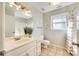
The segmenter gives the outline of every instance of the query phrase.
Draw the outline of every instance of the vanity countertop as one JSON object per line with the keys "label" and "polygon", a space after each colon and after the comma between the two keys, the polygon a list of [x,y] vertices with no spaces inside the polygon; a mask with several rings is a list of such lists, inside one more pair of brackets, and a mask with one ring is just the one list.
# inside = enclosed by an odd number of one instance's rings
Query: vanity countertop
{"label": "vanity countertop", "polygon": [[9,51],[17,48],[21,46],[29,43],[30,42],[34,41],[34,39],[32,38],[21,38],[20,40],[10,39],[6,39],[4,43],[4,51],[8,52]]}

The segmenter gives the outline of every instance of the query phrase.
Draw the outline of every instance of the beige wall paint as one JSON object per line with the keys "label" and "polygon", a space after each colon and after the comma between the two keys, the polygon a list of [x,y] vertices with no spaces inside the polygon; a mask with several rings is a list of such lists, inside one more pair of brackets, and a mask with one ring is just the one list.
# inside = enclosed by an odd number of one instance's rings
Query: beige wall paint
{"label": "beige wall paint", "polygon": [[50,25],[51,25],[51,21],[50,17],[54,15],[62,13],[66,13],[67,12],[68,13],[67,18],[67,20],[70,14],[69,13],[72,7],[73,7],[78,4],[72,4],[72,5],[61,8],[57,9],[53,11],[48,12],[44,14],[43,15],[44,30],[44,38],[52,42],[52,44],[54,44],[58,45],[62,47],[65,47],[65,42],[67,37],[66,36],[66,31],[52,31]]}

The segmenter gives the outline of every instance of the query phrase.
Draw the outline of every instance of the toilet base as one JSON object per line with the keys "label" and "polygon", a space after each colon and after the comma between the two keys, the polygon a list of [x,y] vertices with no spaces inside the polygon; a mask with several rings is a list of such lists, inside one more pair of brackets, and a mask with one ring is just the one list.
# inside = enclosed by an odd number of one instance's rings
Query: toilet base
{"label": "toilet base", "polygon": [[42,43],[42,47],[44,48],[48,48],[48,45],[50,45],[50,41],[46,40],[43,40]]}
{"label": "toilet base", "polygon": [[48,48],[48,46],[43,46],[43,48]]}

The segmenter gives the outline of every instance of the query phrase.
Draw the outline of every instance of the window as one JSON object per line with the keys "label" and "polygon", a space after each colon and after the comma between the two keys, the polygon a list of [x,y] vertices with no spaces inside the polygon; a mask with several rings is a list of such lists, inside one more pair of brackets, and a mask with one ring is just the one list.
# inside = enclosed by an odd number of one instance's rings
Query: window
{"label": "window", "polygon": [[77,30],[79,30],[79,14],[77,14],[77,21],[76,26],[77,24]]}
{"label": "window", "polygon": [[54,30],[66,30],[67,28],[67,24],[66,15],[68,14],[66,14],[62,13],[64,14],[60,14],[52,16],[51,17],[51,29]]}

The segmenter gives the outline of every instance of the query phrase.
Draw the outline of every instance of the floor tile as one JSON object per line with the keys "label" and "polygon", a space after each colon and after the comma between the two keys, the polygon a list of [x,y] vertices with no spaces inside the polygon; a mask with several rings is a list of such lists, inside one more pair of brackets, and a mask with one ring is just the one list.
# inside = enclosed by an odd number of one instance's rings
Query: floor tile
{"label": "floor tile", "polygon": [[71,56],[70,53],[69,55],[65,49],[54,46],[50,45],[50,46],[47,47],[49,48],[42,48],[42,51],[41,56]]}

